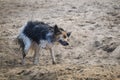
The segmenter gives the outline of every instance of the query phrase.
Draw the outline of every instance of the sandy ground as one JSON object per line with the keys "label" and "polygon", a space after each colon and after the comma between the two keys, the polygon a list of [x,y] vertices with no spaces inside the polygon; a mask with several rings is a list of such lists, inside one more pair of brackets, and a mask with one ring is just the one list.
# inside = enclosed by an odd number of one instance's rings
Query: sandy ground
{"label": "sandy ground", "polygon": [[[120,80],[120,0],[0,0],[0,80]],[[36,66],[32,64],[33,59],[32,54],[27,55],[26,65],[24,66],[21,65],[21,53],[17,44],[15,41],[15,39],[18,33],[20,28],[29,20],[36,20],[43,21],[51,25],[55,25],[56,24],[60,27],[64,28],[68,31],[72,31],[72,34],[70,38],[70,46],[66,47],[58,46],[56,46],[55,50],[55,54],[57,62],[57,64],[56,65],[52,65],[52,63],[50,55],[48,51],[44,50],[40,51],[41,56],[40,58],[40,62],[39,66]]]}

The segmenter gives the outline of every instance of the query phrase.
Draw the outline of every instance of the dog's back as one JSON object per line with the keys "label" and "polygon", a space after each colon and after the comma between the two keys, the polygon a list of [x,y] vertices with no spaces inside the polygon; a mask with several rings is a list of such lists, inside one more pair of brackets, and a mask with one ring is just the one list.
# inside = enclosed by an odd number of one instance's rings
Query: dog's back
{"label": "dog's back", "polygon": [[51,25],[50,27],[49,25],[42,22],[36,22],[38,21],[35,22],[29,21],[25,27],[23,31],[24,34],[32,40],[38,43],[39,43],[40,40],[45,40],[46,39],[46,35],[50,32]]}

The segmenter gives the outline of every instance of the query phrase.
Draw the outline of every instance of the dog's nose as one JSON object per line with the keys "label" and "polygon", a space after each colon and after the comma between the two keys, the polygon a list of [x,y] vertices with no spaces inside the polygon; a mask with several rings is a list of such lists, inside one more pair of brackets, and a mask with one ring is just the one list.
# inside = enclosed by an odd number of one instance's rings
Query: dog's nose
{"label": "dog's nose", "polygon": [[70,45],[69,44],[69,43],[65,41],[59,40],[60,43],[64,46]]}
{"label": "dog's nose", "polygon": [[70,44],[69,43],[65,43],[66,46]]}
{"label": "dog's nose", "polygon": [[69,45],[69,42],[68,44],[65,40],[63,43],[64,47],[65,46]]}

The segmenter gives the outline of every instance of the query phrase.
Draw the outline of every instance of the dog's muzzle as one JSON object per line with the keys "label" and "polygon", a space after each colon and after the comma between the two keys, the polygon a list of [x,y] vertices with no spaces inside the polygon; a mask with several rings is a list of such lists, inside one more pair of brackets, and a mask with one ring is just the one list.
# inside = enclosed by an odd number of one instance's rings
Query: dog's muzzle
{"label": "dog's muzzle", "polygon": [[64,46],[70,45],[69,44],[69,43],[65,41],[59,40],[59,44],[60,43]]}

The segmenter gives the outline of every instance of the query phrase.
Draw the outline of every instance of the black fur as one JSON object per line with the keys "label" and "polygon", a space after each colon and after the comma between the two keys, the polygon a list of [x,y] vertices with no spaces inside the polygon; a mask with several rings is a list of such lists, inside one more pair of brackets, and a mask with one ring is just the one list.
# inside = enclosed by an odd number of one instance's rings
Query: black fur
{"label": "black fur", "polygon": [[[39,45],[39,41],[42,40],[47,40],[48,36],[47,38],[46,36],[49,32],[53,33],[53,28],[47,24],[43,22],[41,22],[33,21],[35,22],[29,21],[25,27],[25,28],[23,32],[24,34],[32,40],[38,43]],[[52,38],[54,36],[52,35],[50,36],[48,37],[50,38]],[[51,40],[52,40],[53,39],[51,39]]]}

